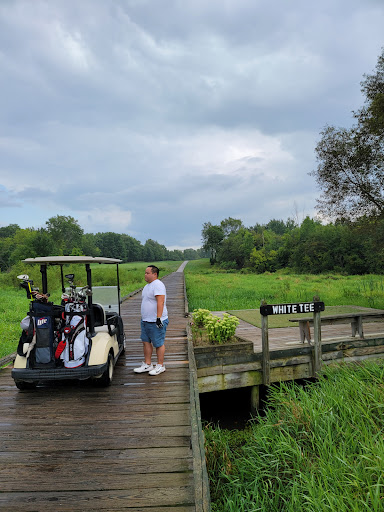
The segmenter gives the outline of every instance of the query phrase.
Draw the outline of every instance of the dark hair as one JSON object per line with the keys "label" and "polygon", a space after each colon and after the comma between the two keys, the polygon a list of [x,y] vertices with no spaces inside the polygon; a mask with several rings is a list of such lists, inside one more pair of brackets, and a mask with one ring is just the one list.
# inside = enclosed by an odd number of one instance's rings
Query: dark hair
{"label": "dark hair", "polygon": [[154,265],[147,265],[149,266],[147,267],[152,269],[152,273],[154,274],[158,274],[156,275],[159,276],[159,268]]}

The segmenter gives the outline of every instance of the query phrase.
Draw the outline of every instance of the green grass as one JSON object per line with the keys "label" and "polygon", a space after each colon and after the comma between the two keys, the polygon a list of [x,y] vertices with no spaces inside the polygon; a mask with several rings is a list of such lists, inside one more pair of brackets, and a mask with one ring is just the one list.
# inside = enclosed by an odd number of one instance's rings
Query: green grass
{"label": "green grass", "polygon": [[384,510],[384,363],[380,361],[354,365],[327,367],[319,381],[304,388],[296,384],[285,384],[271,388],[269,406],[264,417],[257,418],[246,430],[233,432],[208,425],[205,428],[207,465],[209,474],[213,512],[225,511],[300,512],[378,512]]}
{"label": "green grass", "polygon": [[[292,314],[272,315],[268,316],[268,327],[273,328],[279,328],[296,326],[299,325],[289,321],[290,319],[307,317],[309,318],[313,316],[312,314],[306,314],[301,313],[297,314]],[[229,310],[228,313],[257,327],[261,328],[261,319],[260,310],[248,309],[250,310]],[[332,315],[362,312],[365,311],[375,311],[375,310],[361,306],[326,306],[323,315]]]}
{"label": "green grass", "polygon": [[[21,332],[20,322],[27,314],[29,307],[29,301],[26,296],[26,292],[19,288],[19,282],[17,275],[27,273],[34,282],[34,286],[41,286],[41,277],[39,266],[32,265],[27,266],[20,264],[9,273],[0,274],[0,358],[15,352]],[[122,297],[135,290],[145,285],[144,276],[145,269],[148,263],[144,262],[123,264],[119,266],[119,272]],[[111,285],[116,284],[116,265],[92,265],[92,277],[94,286]],[[60,303],[61,291],[60,271],[59,267],[49,267],[48,272],[48,283],[51,300],[56,304]],[[82,265],[71,265],[64,268],[64,274],[75,273],[75,284],[83,287],[86,283],[86,273]],[[156,262],[160,270],[160,278],[174,271],[180,266],[181,262],[170,261]]]}
{"label": "green grass", "polygon": [[211,267],[208,260],[197,260],[188,263],[185,270],[187,291],[190,311],[200,308],[207,309],[211,311],[254,309],[258,309],[262,300],[266,300],[268,304],[284,303],[311,302],[316,295],[328,306],[353,305],[380,309],[384,309],[384,275],[346,276],[329,274],[323,275],[298,275],[279,272],[272,274],[248,274],[239,272],[229,273],[217,270]]}

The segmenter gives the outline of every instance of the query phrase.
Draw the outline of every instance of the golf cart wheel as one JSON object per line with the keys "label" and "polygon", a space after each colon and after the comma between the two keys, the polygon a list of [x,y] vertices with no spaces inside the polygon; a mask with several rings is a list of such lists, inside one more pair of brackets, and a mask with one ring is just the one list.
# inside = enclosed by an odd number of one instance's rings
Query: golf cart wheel
{"label": "golf cart wheel", "polygon": [[22,391],[27,390],[33,390],[35,389],[37,384],[33,382],[17,381],[15,381],[15,384],[18,389]]}
{"label": "golf cart wheel", "polygon": [[106,387],[111,385],[113,377],[114,367],[114,360],[113,356],[110,352],[108,355],[108,362],[106,370],[104,372],[101,377],[95,380],[95,384],[101,387]]}

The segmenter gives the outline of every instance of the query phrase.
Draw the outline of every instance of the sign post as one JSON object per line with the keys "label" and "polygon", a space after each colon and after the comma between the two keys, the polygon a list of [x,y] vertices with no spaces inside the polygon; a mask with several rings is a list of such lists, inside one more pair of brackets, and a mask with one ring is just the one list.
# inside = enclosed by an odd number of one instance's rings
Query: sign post
{"label": "sign post", "polygon": [[321,368],[322,362],[321,339],[321,325],[320,312],[325,310],[325,306],[323,302],[317,301],[306,303],[282,304],[268,305],[263,300],[260,307],[260,311],[262,322],[262,358],[263,380],[264,385],[270,385],[270,357],[269,350],[268,327],[268,315],[304,313],[313,313],[314,323],[314,341],[313,364],[313,375],[318,378]]}
{"label": "sign post", "polygon": [[[269,386],[270,384],[270,354],[269,349],[268,326],[268,315],[261,315],[262,341],[262,360],[263,382],[264,385]],[[264,301],[263,301],[260,309],[266,305]]]}
{"label": "sign post", "polygon": [[314,312],[313,319],[314,317],[314,337],[313,370],[313,377],[318,378],[321,370],[322,362],[321,336],[321,326],[320,311],[318,312]]}

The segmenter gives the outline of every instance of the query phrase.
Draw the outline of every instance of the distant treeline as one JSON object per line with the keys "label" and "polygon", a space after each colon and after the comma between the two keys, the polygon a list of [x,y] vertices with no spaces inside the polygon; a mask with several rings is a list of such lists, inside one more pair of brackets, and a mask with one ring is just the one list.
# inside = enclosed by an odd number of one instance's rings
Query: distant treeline
{"label": "distant treeline", "polygon": [[21,229],[16,223],[0,228],[0,269],[3,273],[21,260],[30,257],[58,255],[77,255],[98,256],[118,258],[125,262],[142,261],[191,260],[203,257],[206,253],[201,249],[169,250],[163,245],[151,239],[147,240],[144,244],[129,235],[110,232],[92,234],[84,232],[77,220],[72,217],[59,215],[49,219],[46,223],[46,227],[37,229],[33,228]]}
{"label": "distant treeline", "polygon": [[230,218],[224,220],[218,225],[213,225],[209,222],[204,224],[202,232],[204,248],[210,252],[211,263],[216,264],[225,269],[247,269],[256,273],[271,272],[285,268],[298,273],[310,273],[314,274],[328,272],[351,274],[384,273],[384,219],[363,217],[355,221],[342,220],[324,225],[320,221],[306,217],[300,225],[291,219],[287,221],[273,219],[264,225],[258,224],[248,228],[244,226],[241,220]]}

